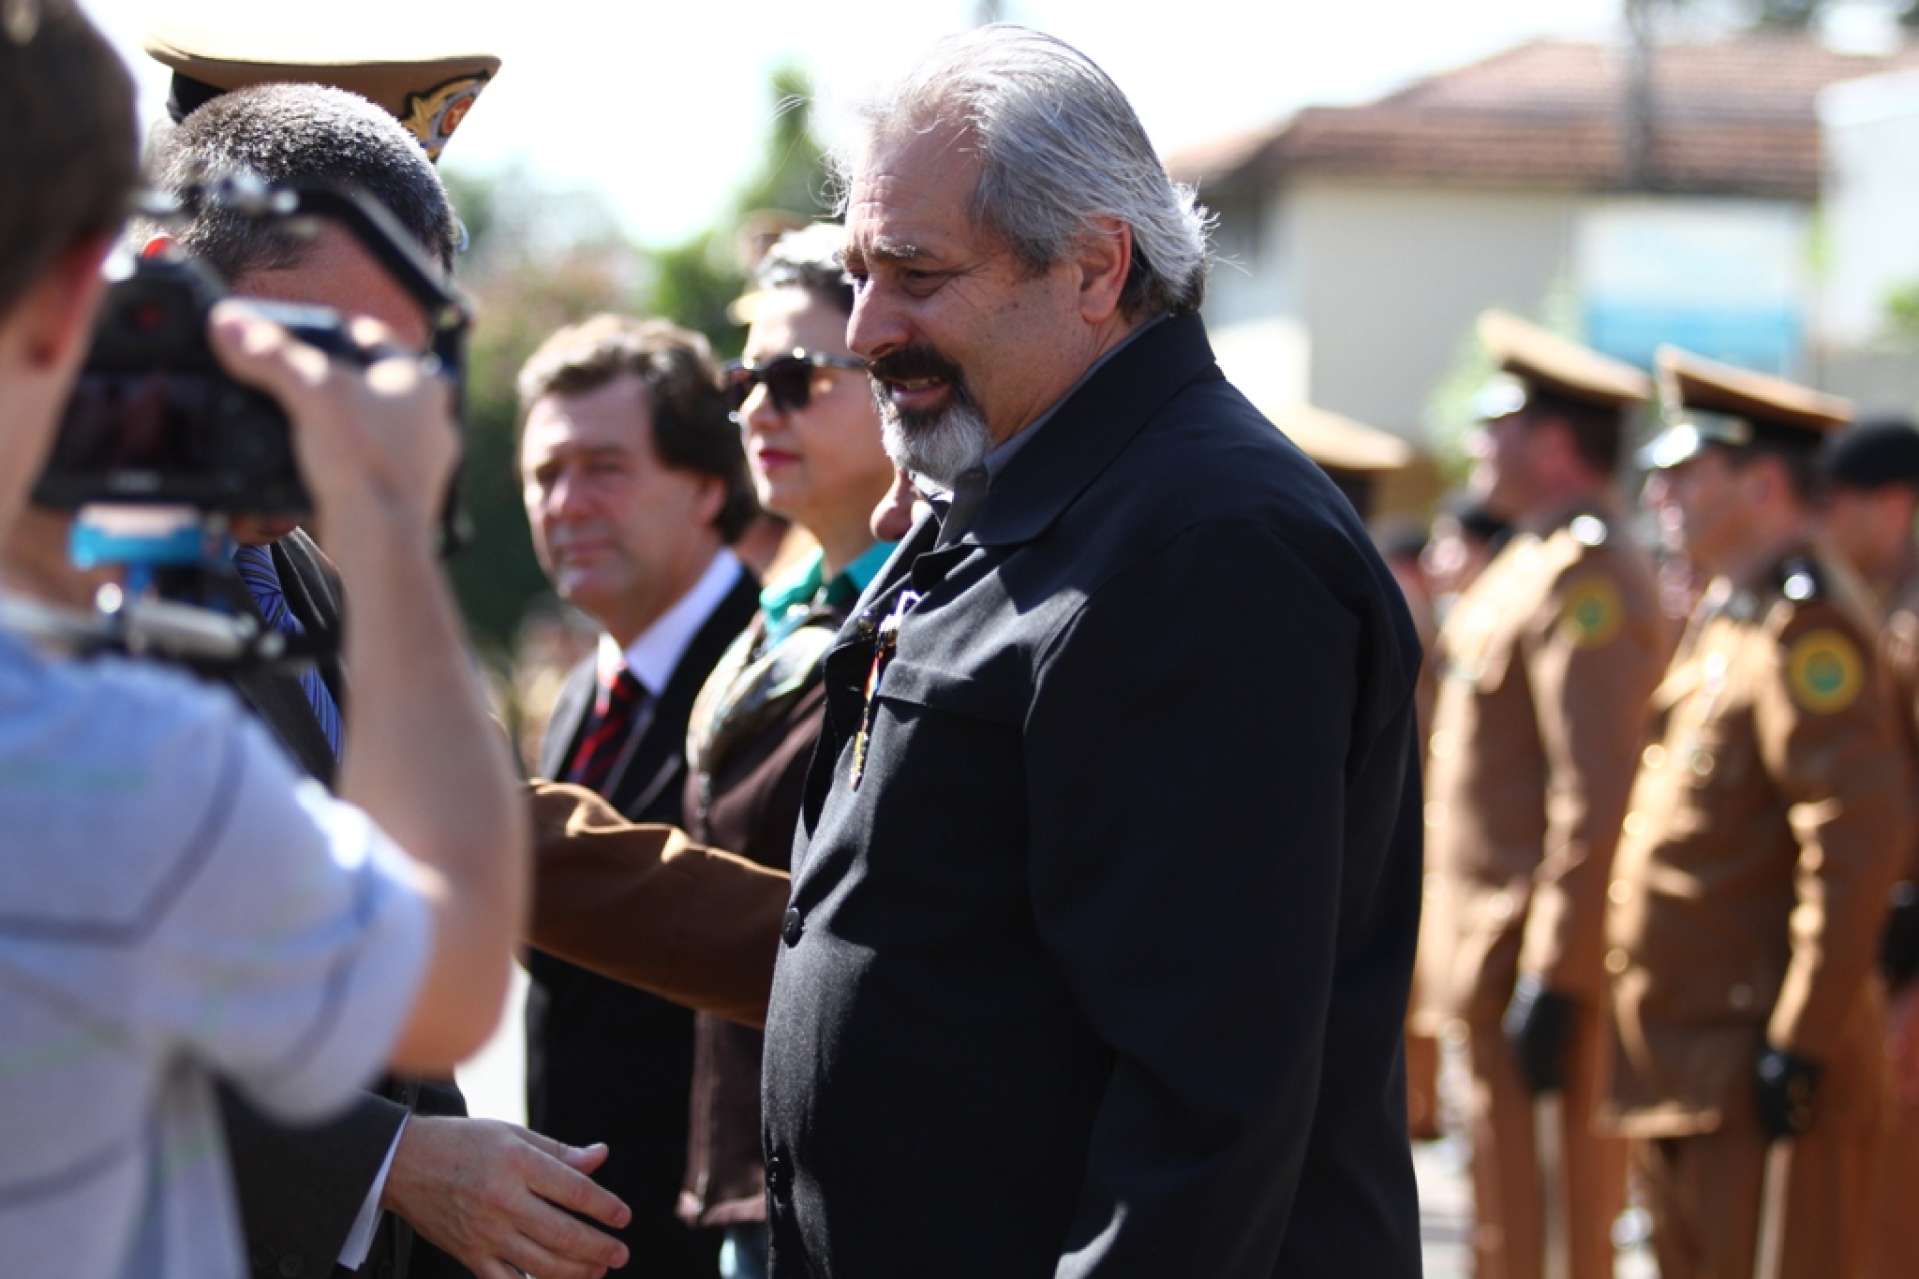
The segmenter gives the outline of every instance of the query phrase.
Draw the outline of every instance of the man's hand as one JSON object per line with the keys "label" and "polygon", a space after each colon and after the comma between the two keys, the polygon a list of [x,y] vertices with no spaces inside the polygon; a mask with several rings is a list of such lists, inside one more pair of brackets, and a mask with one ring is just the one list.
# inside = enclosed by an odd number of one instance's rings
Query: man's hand
{"label": "man's hand", "polygon": [[1537,977],[1520,977],[1502,1021],[1502,1030],[1516,1054],[1519,1071],[1529,1091],[1536,1096],[1565,1088],[1566,1060],[1578,1006],[1570,998],[1546,988]]}
{"label": "man's hand", "polygon": [[627,1262],[624,1245],[568,1215],[567,1209],[619,1228],[632,1218],[626,1204],[591,1180],[590,1174],[607,1158],[604,1144],[578,1149],[510,1124],[487,1120],[414,1116],[405,1127],[382,1195],[382,1206],[397,1213],[422,1236],[460,1261],[479,1279],[517,1279],[523,1271],[547,1279],[596,1279]]}

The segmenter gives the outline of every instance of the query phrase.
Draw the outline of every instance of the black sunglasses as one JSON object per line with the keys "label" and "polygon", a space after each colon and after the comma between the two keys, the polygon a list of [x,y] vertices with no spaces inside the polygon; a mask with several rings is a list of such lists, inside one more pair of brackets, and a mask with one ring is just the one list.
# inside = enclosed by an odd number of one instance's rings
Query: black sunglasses
{"label": "black sunglasses", "polygon": [[724,390],[729,410],[736,415],[756,385],[764,383],[775,407],[782,412],[802,410],[809,404],[814,375],[819,368],[866,370],[866,361],[853,357],[796,349],[760,364],[732,361],[724,368]]}

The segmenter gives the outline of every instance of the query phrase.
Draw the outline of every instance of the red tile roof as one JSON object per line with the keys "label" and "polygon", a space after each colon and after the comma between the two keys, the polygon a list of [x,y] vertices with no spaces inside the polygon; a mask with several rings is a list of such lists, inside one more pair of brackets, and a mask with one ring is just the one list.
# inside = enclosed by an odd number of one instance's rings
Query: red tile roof
{"label": "red tile roof", "polygon": [[[1279,126],[1186,150],[1172,157],[1168,166],[1183,180],[1218,184],[1241,176],[1273,178],[1303,172],[1424,180],[1454,185],[1608,190],[1629,186],[1624,151],[1625,52],[1619,46],[1542,40],[1519,46],[1472,65],[1426,79],[1368,105],[1308,108]],[[1816,96],[1821,89],[1841,81],[1919,65],[1919,49],[1888,56],[1838,53],[1802,36],[1756,34],[1710,43],[1661,46],[1653,63],[1654,134],[1647,185],[1664,191],[1814,198],[1819,188],[1820,162]]]}

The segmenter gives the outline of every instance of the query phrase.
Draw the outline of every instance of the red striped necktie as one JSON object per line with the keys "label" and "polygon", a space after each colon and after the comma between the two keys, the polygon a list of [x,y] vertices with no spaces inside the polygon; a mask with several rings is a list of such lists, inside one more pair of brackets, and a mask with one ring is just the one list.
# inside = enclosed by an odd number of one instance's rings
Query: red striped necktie
{"label": "red striped necktie", "polygon": [[626,745],[639,709],[646,701],[647,689],[623,663],[610,683],[602,683],[595,704],[594,714],[573,755],[567,771],[567,780],[596,791],[601,790]]}

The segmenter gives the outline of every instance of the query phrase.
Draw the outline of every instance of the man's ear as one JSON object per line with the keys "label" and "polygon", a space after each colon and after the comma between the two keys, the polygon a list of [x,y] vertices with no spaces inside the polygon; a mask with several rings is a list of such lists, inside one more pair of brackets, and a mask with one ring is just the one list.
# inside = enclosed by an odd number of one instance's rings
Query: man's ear
{"label": "man's ear", "polygon": [[74,243],[57,255],[15,308],[8,327],[13,328],[18,347],[28,365],[37,371],[47,371],[75,359],[77,347],[83,347],[90,338],[95,311],[107,284],[100,268],[114,241],[111,233],[103,233]]}
{"label": "man's ear", "polygon": [[1082,237],[1075,260],[1079,275],[1079,298],[1082,318],[1092,324],[1105,323],[1119,311],[1121,297],[1132,267],[1134,243],[1131,227],[1118,218],[1095,218],[1087,234]]}
{"label": "man's ear", "polygon": [[699,524],[709,527],[713,527],[726,501],[728,490],[726,482],[718,476],[702,475],[700,490],[696,499],[696,517]]}

